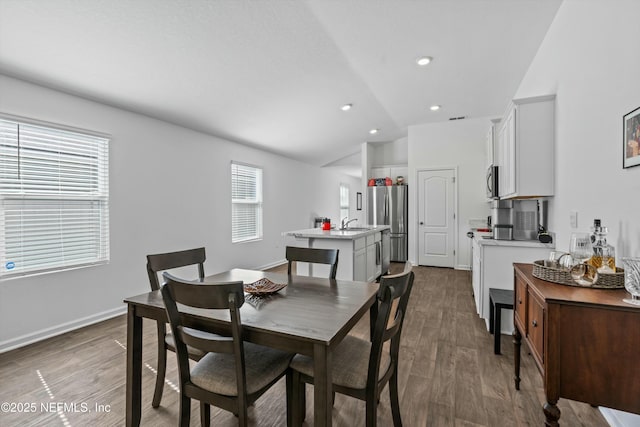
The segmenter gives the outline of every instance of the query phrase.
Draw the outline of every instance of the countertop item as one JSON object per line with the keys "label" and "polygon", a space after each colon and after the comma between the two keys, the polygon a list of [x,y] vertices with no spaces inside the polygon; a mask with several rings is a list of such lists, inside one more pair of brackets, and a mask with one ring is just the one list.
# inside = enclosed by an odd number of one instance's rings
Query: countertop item
{"label": "countertop item", "polygon": [[369,225],[371,226],[354,227],[344,230],[335,229],[327,230],[323,230],[318,228],[306,229],[283,232],[282,236],[292,236],[298,238],[345,239],[351,240],[373,234],[385,230],[390,229],[390,225],[377,225],[379,226]]}
{"label": "countertop item", "polygon": [[468,225],[473,236],[467,236],[470,237],[474,237],[474,236],[479,238],[484,236],[488,236],[489,238],[493,236],[492,228],[488,224],[486,219],[468,219]]}

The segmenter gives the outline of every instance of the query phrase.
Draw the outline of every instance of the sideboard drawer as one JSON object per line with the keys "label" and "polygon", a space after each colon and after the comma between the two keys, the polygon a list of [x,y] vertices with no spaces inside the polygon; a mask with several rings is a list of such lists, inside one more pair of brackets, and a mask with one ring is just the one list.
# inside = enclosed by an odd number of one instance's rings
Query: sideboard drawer
{"label": "sideboard drawer", "polygon": [[519,324],[523,329],[526,333],[527,328],[526,321],[527,323],[526,312],[526,298],[527,288],[526,284],[520,277],[516,276],[515,281],[515,302],[514,300],[515,308],[514,312],[515,318],[515,322]]}
{"label": "sideboard drawer", "polygon": [[527,335],[532,345],[532,353],[537,360],[540,368],[544,366],[544,304],[532,293],[528,291],[527,296],[528,317],[527,322]]}

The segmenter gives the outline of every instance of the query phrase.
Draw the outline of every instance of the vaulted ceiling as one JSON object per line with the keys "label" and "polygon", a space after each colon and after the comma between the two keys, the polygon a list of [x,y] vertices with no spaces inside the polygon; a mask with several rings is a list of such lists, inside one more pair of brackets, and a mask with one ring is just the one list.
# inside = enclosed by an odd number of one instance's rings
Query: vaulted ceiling
{"label": "vaulted ceiling", "polygon": [[[0,73],[19,78],[267,150],[322,167],[358,152],[362,142],[392,141],[405,136],[409,125],[447,120],[451,117],[487,117],[501,114],[522,79],[558,9],[561,0],[355,0],[340,1],[244,0],[0,0]],[[418,67],[415,58],[426,55],[434,58],[427,67]],[[340,107],[350,103],[354,107],[345,113]],[[442,105],[439,111],[430,111],[430,105]],[[371,136],[370,129],[381,130]]]}

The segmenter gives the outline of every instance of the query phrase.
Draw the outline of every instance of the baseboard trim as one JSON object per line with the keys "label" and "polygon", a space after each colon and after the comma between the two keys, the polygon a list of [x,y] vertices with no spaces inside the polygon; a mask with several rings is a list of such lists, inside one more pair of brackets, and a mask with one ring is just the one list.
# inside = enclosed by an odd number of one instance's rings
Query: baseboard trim
{"label": "baseboard trim", "polygon": [[59,335],[87,326],[121,315],[126,313],[126,306],[122,306],[114,309],[105,311],[89,316],[68,322],[4,341],[0,342],[0,353],[4,353],[40,341]]}
{"label": "baseboard trim", "polygon": [[280,266],[287,263],[287,259],[283,259],[278,261],[261,266],[256,268],[258,270],[267,270],[276,267]]}

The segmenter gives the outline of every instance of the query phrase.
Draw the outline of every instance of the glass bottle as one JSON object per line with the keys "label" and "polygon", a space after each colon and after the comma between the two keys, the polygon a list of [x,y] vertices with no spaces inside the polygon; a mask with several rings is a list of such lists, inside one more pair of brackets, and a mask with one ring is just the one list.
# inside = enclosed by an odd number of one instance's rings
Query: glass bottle
{"label": "glass bottle", "polygon": [[607,227],[603,227],[599,225],[594,226],[594,232],[593,255],[589,261],[589,263],[597,269],[598,273],[607,273],[612,274],[616,272],[615,259],[615,248],[611,245],[607,243],[606,237],[608,233]]}

